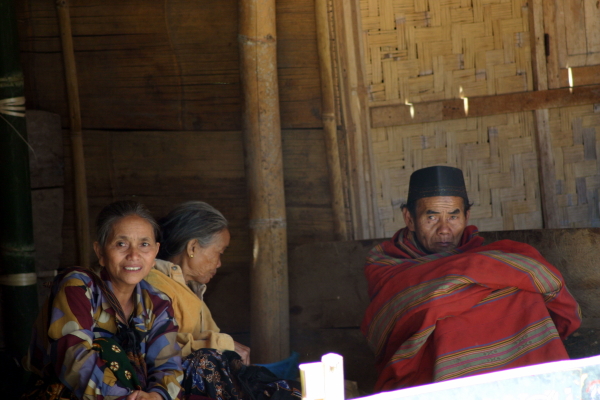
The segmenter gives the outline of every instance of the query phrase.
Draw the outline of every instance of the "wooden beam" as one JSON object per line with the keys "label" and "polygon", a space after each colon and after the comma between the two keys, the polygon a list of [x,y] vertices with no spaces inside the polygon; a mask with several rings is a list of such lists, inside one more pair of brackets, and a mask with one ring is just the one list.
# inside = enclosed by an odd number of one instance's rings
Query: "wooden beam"
{"label": "wooden beam", "polygon": [[411,106],[404,104],[400,104],[380,106],[374,106],[370,108],[372,127],[376,128],[430,122],[435,122],[470,117],[477,117],[518,112],[589,104],[600,103],[600,85],[592,85],[579,87],[537,91],[468,98],[468,110],[466,114],[463,99],[455,99],[414,104],[414,116],[411,116]]}
{"label": "wooden beam", "polygon": [[[556,193],[556,179],[554,155],[552,149],[552,134],[550,128],[548,107],[534,110],[534,117],[535,137],[537,152],[543,223],[544,228],[560,228]],[[536,91],[547,91],[549,86],[545,39],[544,38],[544,15],[543,0],[531,0],[528,12],[531,32],[532,67],[534,76],[534,87]]]}
{"label": "wooden beam", "polygon": [[546,57],[544,26],[544,17],[542,4],[543,0],[531,0],[528,9],[528,14],[530,30],[530,35],[534,84],[535,90],[547,90],[548,88]]}
{"label": "wooden beam", "polygon": [[[542,0],[543,26],[545,37],[545,45],[544,43],[546,58],[547,76],[548,88],[555,89],[560,87],[559,78],[559,70],[558,43],[561,37],[565,36],[563,23],[559,21],[564,21],[564,12],[561,12],[559,17],[557,8],[562,8],[562,1]],[[562,34],[559,25],[562,25]]]}
{"label": "wooden beam", "polygon": [[551,229],[561,228],[558,204],[556,197],[556,179],[554,155],[552,149],[552,144],[548,109],[534,110],[535,137],[538,159],[538,166],[540,185],[542,213],[544,228]]}
{"label": "wooden beam", "polygon": [[287,228],[284,189],[276,46],[277,42],[275,0],[240,0],[239,38],[243,103],[242,119],[250,211],[250,230],[253,255],[250,277],[251,298],[250,303],[251,313],[252,361],[262,363],[276,362],[289,356],[289,307],[287,253]]}

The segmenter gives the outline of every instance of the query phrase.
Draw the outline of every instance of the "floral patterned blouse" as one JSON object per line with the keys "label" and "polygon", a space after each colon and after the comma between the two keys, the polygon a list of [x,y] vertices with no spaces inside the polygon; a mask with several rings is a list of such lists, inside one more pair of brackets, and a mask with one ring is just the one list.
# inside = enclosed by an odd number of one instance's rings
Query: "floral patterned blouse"
{"label": "floral patterned blouse", "polygon": [[[95,284],[87,271],[77,270],[66,274],[52,289],[52,305],[47,304],[36,322],[29,350],[24,362],[25,368],[43,377],[54,374],[79,398],[100,400],[125,399],[132,390],[119,385],[114,373],[93,347],[94,339],[113,336],[117,331],[117,321],[115,313],[99,287]],[[144,390],[148,392],[158,392],[165,400],[180,399],[182,395],[180,383],[183,377],[179,347],[176,342],[178,328],[174,318],[169,298],[142,280],[136,287],[134,292],[135,308],[130,321],[142,335],[140,354],[144,355],[147,368],[147,379]],[[107,272],[101,269],[100,277],[112,291],[112,286]]]}

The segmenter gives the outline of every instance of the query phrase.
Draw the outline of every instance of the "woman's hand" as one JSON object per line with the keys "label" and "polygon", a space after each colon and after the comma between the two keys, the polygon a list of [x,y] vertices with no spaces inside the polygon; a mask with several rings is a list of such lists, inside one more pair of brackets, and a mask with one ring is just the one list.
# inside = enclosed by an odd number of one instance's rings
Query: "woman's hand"
{"label": "woman's hand", "polygon": [[140,390],[136,390],[127,397],[126,400],[164,400],[162,396],[156,392],[145,392]]}
{"label": "woman's hand", "polygon": [[245,365],[250,365],[250,348],[246,346],[234,341],[234,351],[240,355],[241,357],[242,363]]}

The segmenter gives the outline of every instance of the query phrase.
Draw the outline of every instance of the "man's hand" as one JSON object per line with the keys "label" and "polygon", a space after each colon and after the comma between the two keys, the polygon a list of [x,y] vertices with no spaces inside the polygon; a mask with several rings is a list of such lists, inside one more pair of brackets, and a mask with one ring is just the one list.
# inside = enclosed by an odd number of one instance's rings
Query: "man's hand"
{"label": "man's hand", "polygon": [[164,400],[162,396],[156,392],[146,392],[139,390],[137,390],[130,394],[126,399],[127,400]]}
{"label": "man's hand", "polygon": [[242,363],[245,365],[250,365],[250,348],[246,346],[234,341],[234,351],[238,353],[241,357]]}

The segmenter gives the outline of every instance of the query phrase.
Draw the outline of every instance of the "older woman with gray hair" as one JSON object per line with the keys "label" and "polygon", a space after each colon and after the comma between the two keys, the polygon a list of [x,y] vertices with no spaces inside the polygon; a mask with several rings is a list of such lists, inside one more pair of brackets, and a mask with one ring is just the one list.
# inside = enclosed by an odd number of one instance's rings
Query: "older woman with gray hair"
{"label": "older woman with gray hair", "polygon": [[[160,249],[155,267],[146,278],[148,282],[171,298],[176,318],[179,325],[179,332],[177,340],[182,349],[184,377],[183,386],[186,396],[201,396],[221,400],[235,400],[253,397],[250,392],[266,393],[278,391],[278,398],[291,396],[300,397],[300,393],[286,381],[279,380],[274,376],[266,376],[270,373],[257,366],[250,366],[249,348],[234,341],[229,335],[221,333],[203,299],[207,284],[221,265],[220,257],[229,245],[230,237],[227,220],[219,211],[205,202],[197,201],[190,201],[177,206],[159,222],[162,233]],[[241,375],[257,377],[262,374],[261,383],[241,381],[240,371],[247,371]],[[266,381],[270,381],[268,387],[260,385]]]}
{"label": "older woman with gray hair", "polygon": [[[231,374],[227,360],[221,355],[225,351],[235,351],[240,355],[243,363],[249,364],[250,349],[234,341],[231,336],[220,331],[203,299],[207,284],[221,265],[220,257],[231,242],[227,219],[217,210],[209,204],[199,201],[190,201],[177,206],[159,222],[162,231],[161,246],[155,266],[146,279],[150,283],[159,290],[167,294],[172,300],[176,320],[180,326],[177,340],[182,349],[182,357],[185,361],[187,394],[192,394],[195,385],[197,394],[209,397],[226,399],[231,396],[223,396],[222,392],[235,397],[235,389],[227,375]],[[208,358],[212,364],[222,367],[216,370],[198,369],[200,364],[204,365]]]}

